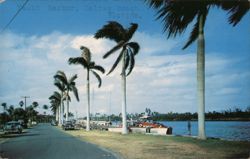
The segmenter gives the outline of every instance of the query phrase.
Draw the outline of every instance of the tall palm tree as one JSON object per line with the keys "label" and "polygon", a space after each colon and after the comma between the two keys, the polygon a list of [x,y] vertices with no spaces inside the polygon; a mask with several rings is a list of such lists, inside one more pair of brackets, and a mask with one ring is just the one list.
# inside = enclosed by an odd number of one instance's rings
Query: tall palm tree
{"label": "tall palm tree", "polygon": [[80,57],[70,58],[69,57],[69,61],[68,59],[69,64],[73,64],[82,65],[87,71],[87,99],[88,103],[87,108],[87,118],[86,131],[89,131],[90,129],[90,80],[89,73],[92,72],[94,76],[98,79],[99,83],[98,87],[102,87],[101,86],[102,81],[100,76],[99,75],[96,71],[100,71],[101,73],[105,73],[105,71],[103,67],[99,65],[96,65],[95,62],[91,61],[91,54],[90,50],[86,47],[85,46],[81,46],[80,48],[82,51],[82,53]]}
{"label": "tall palm tree", "polygon": [[61,99],[60,104],[58,108],[58,115],[59,113],[58,118],[59,122],[58,120],[59,125],[61,125],[63,121],[64,107],[64,101],[63,103],[64,98],[63,98],[65,93],[66,87],[65,89],[65,85],[62,81],[55,79],[54,85],[58,88],[61,94],[60,97],[61,95],[60,101]]}
{"label": "tall palm tree", "polygon": [[7,108],[7,103],[3,103],[0,105],[4,108],[3,109],[5,113]]}
{"label": "tall palm tree", "polygon": [[59,123],[60,117],[59,119],[60,113],[59,115],[60,111],[59,112],[60,108],[60,107],[62,100],[61,94],[59,92],[55,91],[49,98],[50,99],[51,107],[52,110],[56,116],[56,119]]}
{"label": "tall palm tree", "polygon": [[77,75],[76,74],[71,77],[72,78],[67,79],[67,77],[63,71],[57,71],[56,75],[53,77],[57,80],[61,81],[65,86],[65,94],[67,103],[66,116],[66,121],[68,121],[69,104],[69,93],[71,90],[74,94],[77,100],[78,101],[79,101],[78,92],[78,91],[75,84],[75,80],[77,77]]}
{"label": "tall palm tree", "polygon": [[127,134],[126,112],[126,76],[128,76],[132,71],[134,67],[135,61],[135,55],[137,55],[139,51],[140,47],[138,43],[136,42],[130,42],[131,39],[138,27],[138,24],[133,23],[132,22],[130,27],[126,29],[124,29],[122,25],[117,22],[113,21],[110,21],[99,30],[95,33],[95,38],[99,39],[100,38],[106,38],[114,41],[118,44],[115,46],[102,57],[106,58],[110,55],[119,50],[121,50],[118,56],[118,57],[112,67],[108,73],[109,74],[116,68],[120,61],[122,61],[122,70],[121,74],[122,82],[122,122],[123,123],[122,132],[123,134]]}
{"label": "tall palm tree", "polygon": [[163,30],[167,33],[167,37],[174,37],[178,34],[182,34],[188,26],[196,17],[196,21],[193,27],[193,29],[188,40],[182,49],[186,48],[196,40],[197,40],[197,93],[198,115],[198,136],[202,139],[206,139],[205,130],[205,47],[204,28],[206,19],[210,8],[215,6],[220,7],[225,10],[230,14],[229,18],[229,22],[235,26],[247,12],[249,9],[249,2],[246,0],[230,0],[232,1],[214,0],[189,1],[181,0],[145,0],[148,5],[153,8],[157,10],[157,19],[161,19],[164,24]]}

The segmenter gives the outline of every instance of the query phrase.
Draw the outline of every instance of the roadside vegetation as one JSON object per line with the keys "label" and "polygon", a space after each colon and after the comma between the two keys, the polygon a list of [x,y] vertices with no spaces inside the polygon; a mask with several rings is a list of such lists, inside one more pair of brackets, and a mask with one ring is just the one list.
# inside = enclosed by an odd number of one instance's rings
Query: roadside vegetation
{"label": "roadside vegetation", "polygon": [[34,121],[39,122],[48,122],[52,119],[55,118],[51,115],[46,115],[46,111],[48,108],[48,106],[47,105],[43,105],[42,108],[44,109],[44,113],[43,114],[39,114],[37,110],[37,109],[39,106],[38,102],[35,101],[30,105],[24,108],[23,102],[22,101],[18,103],[20,104],[15,106],[13,105],[9,105],[6,103],[2,103],[1,106],[3,107],[3,111],[4,112],[0,113],[0,129],[2,129],[5,123],[11,121],[15,121],[22,120],[26,123]]}
{"label": "roadside vegetation", "polygon": [[108,149],[116,153],[126,159],[149,159],[156,158],[161,159],[184,158],[189,159],[198,158],[207,159],[214,158],[212,159],[227,158],[249,158],[249,152],[250,142],[228,141],[216,139],[199,140],[195,138],[188,137],[168,136],[156,136],[140,134],[134,134],[122,135],[118,133],[114,133],[103,131],[94,131],[88,132],[80,130],[76,131],[67,131],[65,132],[80,139],[100,146]]}

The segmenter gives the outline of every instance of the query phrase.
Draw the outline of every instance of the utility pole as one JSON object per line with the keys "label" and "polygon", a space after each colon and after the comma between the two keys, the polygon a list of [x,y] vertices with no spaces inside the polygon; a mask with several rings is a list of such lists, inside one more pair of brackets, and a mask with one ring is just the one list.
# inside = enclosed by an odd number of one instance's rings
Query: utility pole
{"label": "utility pole", "polygon": [[92,90],[92,103],[90,111],[90,113],[92,108],[92,113],[94,113],[94,95],[95,97],[94,91],[94,87]]}
{"label": "utility pole", "polygon": [[109,122],[111,122],[111,114],[112,116],[111,109],[111,90],[109,93],[109,114],[110,112],[109,117]]}
{"label": "utility pole", "polygon": [[23,96],[20,98],[24,98],[25,103],[24,101],[25,111],[26,109],[26,99],[31,97],[29,96]]}

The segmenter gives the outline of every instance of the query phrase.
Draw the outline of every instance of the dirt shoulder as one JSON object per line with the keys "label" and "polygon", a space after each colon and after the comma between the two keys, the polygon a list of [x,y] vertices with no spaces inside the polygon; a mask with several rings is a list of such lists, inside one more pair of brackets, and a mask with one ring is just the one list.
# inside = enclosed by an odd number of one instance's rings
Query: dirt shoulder
{"label": "dirt shoulder", "polygon": [[150,159],[155,158],[160,159],[185,158],[189,159],[198,158],[211,158],[215,159],[226,158],[248,158],[250,153],[250,142],[246,142],[226,141],[215,139],[211,139],[204,141],[188,137],[162,136],[155,136],[139,134],[134,134],[122,135],[118,133],[114,133],[102,131],[93,131],[87,132],[84,130],[75,130],[73,131],[64,131],[67,133],[74,136],[79,138],[85,141],[93,143],[105,148],[109,149],[127,159]]}

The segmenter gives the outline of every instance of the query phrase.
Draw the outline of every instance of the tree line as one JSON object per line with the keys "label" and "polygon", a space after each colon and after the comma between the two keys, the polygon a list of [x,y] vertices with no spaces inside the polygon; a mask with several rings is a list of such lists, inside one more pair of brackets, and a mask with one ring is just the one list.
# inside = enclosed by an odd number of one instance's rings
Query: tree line
{"label": "tree line", "polygon": [[[206,121],[250,121],[250,107],[246,108],[248,109],[243,110],[239,108],[225,110],[218,112],[220,111],[210,111],[205,113],[205,117]],[[168,112],[169,113],[155,113],[157,114],[152,116],[153,120],[158,121],[188,121],[186,120],[197,121],[198,119],[198,114],[196,113],[192,113],[188,112],[184,113]]]}
{"label": "tree line", "polygon": [[[153,121],[197,121],[198,119],[198,114],[189,112],[181,113],[176,112],[160,113],[155,111],[151,111],[151,109],[150,108],[146,108],[145,112],[139,113],[128,113],[127,115],[127,119],[130,120],[138,120],[145,115],[150,117]],[[245,109],[237,108],[224,110],[220,111],[210,111],[205,113],[206,122],[207,121],[250,121],[250,106],[249,106]],[[92,120],[96,120],[115,121],[120,121],[122,120],[121,113],[119,114],[113,114],[109,115],[105,114],[99,114],[98,112],[98,115],[90,114]]]}
{"label": "tree line", "polygon": [[[38,106],[39,108],[39,103],[35,101],[30,105],[24,108],[23,109],[24,104],[21,100],[19,103],[19,106],[9,105],[6,103],[5,102],[1,104],[3,110],[0,114],[0,125],[4,125],[6,122],[11,121],[15,121],[22,120],[26,123],[34,121],[41,122],[48,122],[54,117],[50,115],[46,115],[46,111],[42,114],[38,114],[40,113],[37,111]],[[48,107],[47,105],[43,105],[42,108],[47,111]]]}

